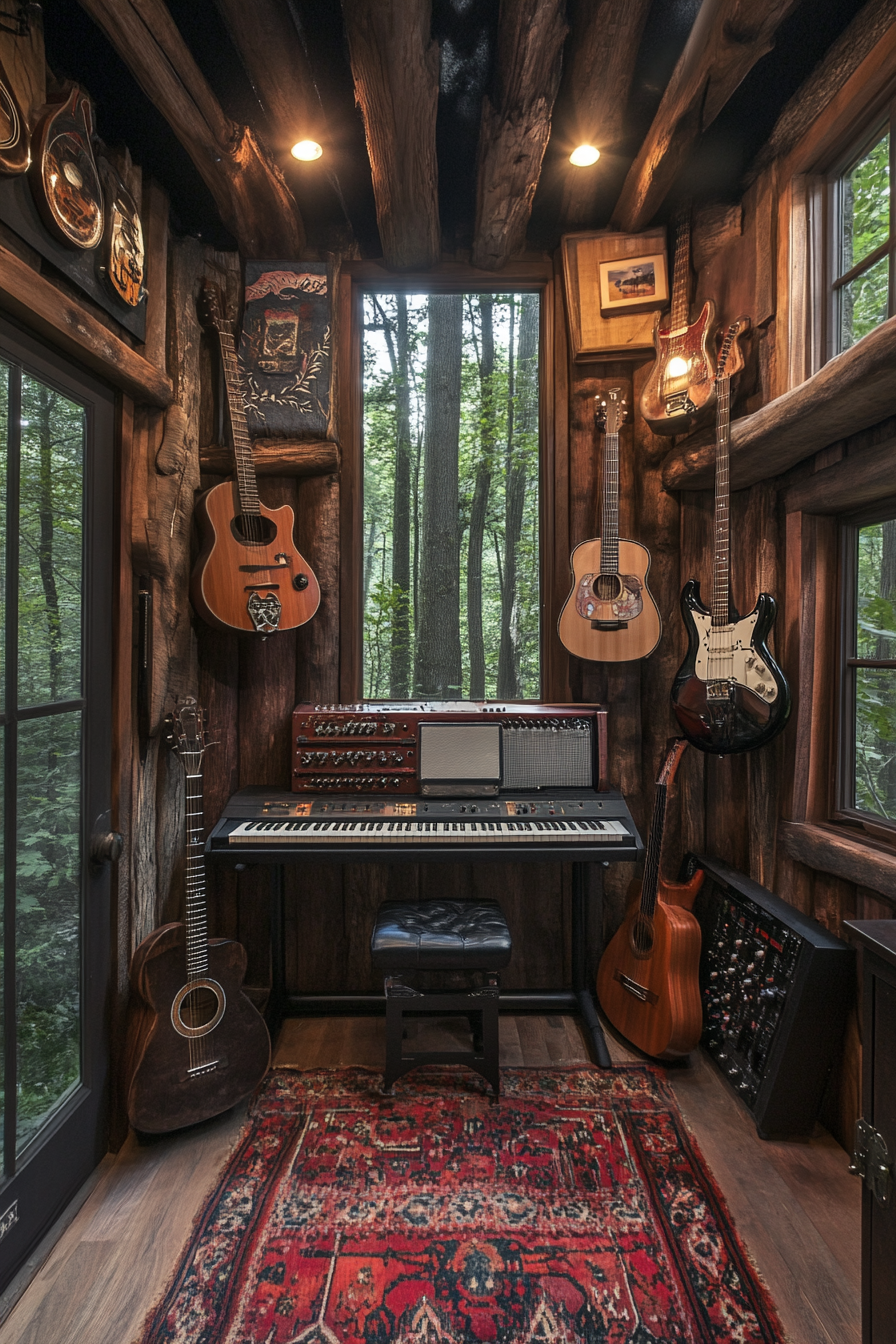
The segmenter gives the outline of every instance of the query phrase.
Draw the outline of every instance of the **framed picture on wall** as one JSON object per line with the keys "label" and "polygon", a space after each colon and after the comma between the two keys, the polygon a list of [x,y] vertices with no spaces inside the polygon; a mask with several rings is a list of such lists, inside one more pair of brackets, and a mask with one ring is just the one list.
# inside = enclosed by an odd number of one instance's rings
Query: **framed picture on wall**
{"label": "framed picture on wall", "polygon": [[622,311],[648,311],[660,309],[668,303],[669,294],[665,252],[658,252],[649,255],[605,261],[599,265],[600,306],[602,315],[609,316]]}

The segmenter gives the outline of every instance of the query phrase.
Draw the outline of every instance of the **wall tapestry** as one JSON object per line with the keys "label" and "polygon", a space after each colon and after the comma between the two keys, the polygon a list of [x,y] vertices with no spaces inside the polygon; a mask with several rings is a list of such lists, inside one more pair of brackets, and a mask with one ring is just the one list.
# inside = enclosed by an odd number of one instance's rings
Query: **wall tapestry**
{"label": "wall tapestry", "polygon": [[239,351],[246,384],[246,415],[249,431],[253,436],[321,437],[326,434],[330,400],[330,336],[331,328],[329,290],[326,263],[246,262],[245,305]]}

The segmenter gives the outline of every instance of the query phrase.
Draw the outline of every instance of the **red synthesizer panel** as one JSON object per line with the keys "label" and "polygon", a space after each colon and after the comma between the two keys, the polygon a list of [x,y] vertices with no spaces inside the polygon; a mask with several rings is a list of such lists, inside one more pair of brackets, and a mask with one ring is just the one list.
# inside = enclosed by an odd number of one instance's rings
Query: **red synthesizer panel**
{"label": "red synthesizer panel", "polygon": [[419,727],[422,722],[453,723],[499,723],[506,729],[574,730],[580,733],[584,724],[589,726],[593,755],[592,788],[606,791],[606,707],[593,705],[499,704],[472,702],[435,702],[383,703],[369,702],[357,705],[328,705],[300,704],[294,709],[292,790],[302,792],[361,792],[391,794],[418,794]]}

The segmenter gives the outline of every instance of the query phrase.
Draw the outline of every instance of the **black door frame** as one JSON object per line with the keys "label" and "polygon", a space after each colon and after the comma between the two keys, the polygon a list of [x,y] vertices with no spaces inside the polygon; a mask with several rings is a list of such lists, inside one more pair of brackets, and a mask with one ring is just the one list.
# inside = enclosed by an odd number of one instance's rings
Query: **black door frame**
{"label": "black door frame", "polygon": [[[109,1116],[109,995],[111,939],[110,876],[108,866],[98,867],[90,861],[91,835],[111,807],[111,719],[115,455],[115,393],[109,386],[4,317],[0,319],[0,357],[86,406],[84,493],[84,558],[81,698],[64,703],[82,711],[81,912],[81,1083],[26,1150],[20,1169],[15,1166],[15,1113],[8,1108],[5,1119],[4,1165],[0,1177],[0,1292],[106,1153]],[[3,1020],[16,1023],[14,901],[4,904]],[[4,1032],[3,1069],[10,1091],[15,1092],[15,1032]],[[8,419],[10,443],[18,450],[20,412],[11,396]],[[14,827],[8,826],[4,846],[5,877],[14,866]],[[0,720],[15,735],[18,712],[6,706]],[[14,592],[10,622],[16,619],[17,596]],[[7,544],[17,554],[18,536]]]}

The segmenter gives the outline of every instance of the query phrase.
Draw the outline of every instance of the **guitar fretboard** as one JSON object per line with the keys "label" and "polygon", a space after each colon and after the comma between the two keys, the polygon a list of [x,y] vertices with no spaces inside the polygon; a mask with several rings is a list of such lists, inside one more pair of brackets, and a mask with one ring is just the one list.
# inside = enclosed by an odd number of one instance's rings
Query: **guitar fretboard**
{"label": "guitar fretboard", "polygon": [[689,282],[690,216],[688,211],[678,221],[676,235],[671,312],[671,330],[675,332],[687,328],[689,319],[689,304],[688,300]]}
{"label": "guitar fretboard", "polygon": [[729,622],[730,565],[730,538],[729,517],[730,513],[729,450],[730,403],[730,375],[721,375],[717,381],[716,435],[716,477],[715,486],[712,627],[726,626]]}
{"label": "guitar fretboard", "polygon": [[205,862],[204,853],[204,819],[202,775],[186,773],[186,945],[187,977],[190,982],[207,976],[209,968]]}
{"label": "guitar fretboard", "polygon": [[241,513],[249,515],[261,515],[254,464],[244,409],[244,382],[232,334],[216,324],[219,338],[233,440],[237,483],[240,501]]}
{"label": "guitar fretboard", "polygon": [[606,434],[604,443],[601,536],[601,573],[614,574],[618,572],[619,537],[619,432]]}

